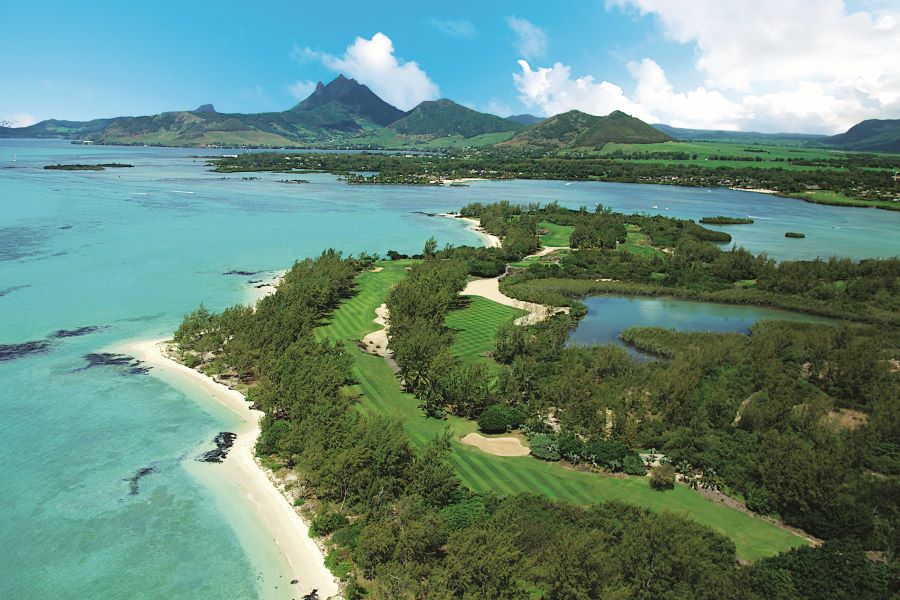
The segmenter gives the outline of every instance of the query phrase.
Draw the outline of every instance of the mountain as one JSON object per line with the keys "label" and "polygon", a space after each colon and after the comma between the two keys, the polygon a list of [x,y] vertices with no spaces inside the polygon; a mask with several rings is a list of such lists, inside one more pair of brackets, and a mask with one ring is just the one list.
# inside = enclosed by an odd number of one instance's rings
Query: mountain
{"label": "mountain", "polygon": [[799,145],[820,142],[825,136],[812,134],[780,133],[768,133],[716,130],[708,130],[681,128],[663,124],[655,124],[651,126],[679,141],[714,141],[734,143],[740,143],[784,145]]}
{"label": "mountain", "polygon": [[180,146],[234,145],[283,146],[333,143],[368,131],[372,131],[403,117],[406,113],[385,102],[364,85],[341,75],[327,85],[320,82],[309,97],[287,111],[255,114],[230,114],[217,112],[212,104],[205,104],[192,111],[176,111],[146,116],[105,119],[83,122],[49,120],[24,128],[0,128],[0,137],[56,137],[91,140],[99,143]]}
{"label": "mountain", "polygon": [[426,136],[435,137],[458,135],[468,138],[487,133],[492,133],[521,130],[523,126],[497,116],[480,112],[460,105],[448,99],[422,102],[406,115],[387,126],[400,135]]}
{"label": "mountain", "polygon": [[863,121],[852,127],[844,133],[822,139],[822,143],[845,150],[880,152],[900,152],[900,119],[882,120],[873,119]]}
{"label": "mountain", "polygon": [[544,120],[544,118],[539,117],[529,114],[520,114],[516,115],[510,115],[507,119],[526,126],[532,125],[540,122]]}
{"label": "mountain", "polygon": [[114,122],[116,118],[107,118],[105,119],[96,119],[84,122],[50,119],[25,127],[0,127],[0,138],[81,138],[96,134],[106,128],[110,123]]}
{"label": "mountain", "polygon": [[348,120],[363,121],[383,127],[403,117],[405,113],[381,99],[366,86],[359,83],[355,80],[340,75],[327,85],[319,82],[311,95],[290,110],[294,113],[306,113],[320,116],[324,122],[335,122]]}
{"label": "mountain", "polygon": [[567,148],[602,148],[607,142],[630,143],[650,143],[671,141],[672,138],[640,120],[620,111],[615,111],[604,117],[594,116],[577,110],[573,110],[549,118],[527,128],[509,140],[497,145],[510,147]]}

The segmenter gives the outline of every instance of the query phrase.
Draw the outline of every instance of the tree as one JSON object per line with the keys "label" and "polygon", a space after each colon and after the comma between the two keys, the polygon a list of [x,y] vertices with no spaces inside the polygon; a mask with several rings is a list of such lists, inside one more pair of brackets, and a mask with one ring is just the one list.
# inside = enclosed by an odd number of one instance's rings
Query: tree
{"label": "tree", "polygon": [[434,237],[430,237],[425,243],[423,250],[423,255],[426,259],[430,259],[434,258],[437,250],[437,242]]}

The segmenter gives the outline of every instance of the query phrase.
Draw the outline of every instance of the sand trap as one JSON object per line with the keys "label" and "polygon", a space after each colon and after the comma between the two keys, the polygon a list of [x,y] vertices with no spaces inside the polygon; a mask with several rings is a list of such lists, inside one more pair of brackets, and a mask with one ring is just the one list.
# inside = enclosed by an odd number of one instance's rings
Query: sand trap
{"label": "sand trap", "polygon": [[238,436],[226,460],[214,467],[234,483],[234,496],[243,496],[248,505],[256,509],[262,523],[288,564],[290,572],[284,574],[287,581],[297,579],[299,583],[291,588],[299,597],[318,588],[319,597],[326,598],[337,595],[339,590],[336,580],[324,564],[324,555],[308,533],[308,526],[255,460],[253,449],[260,432],[259,421],[263,413],[251,409],[241,393],[226,386],[199,372],[168,358],[165,354],[165,342],[161,340],[149,340],[130,343],[115,349],[140,360],[154,368],[151,373],[173,386],[200,390],[241,417],[244,422],[236,432]]}
{"label": "sand trap", "polygon": [[392,357],[392,353],[388,348],[388,329],[387,320],[389,313],[387,306],[383,303],[375,310],[376,316],[373,320],[374,323],[382,326],[382,329],[377,330],[366,335],[362,341],[365,348],[366,352],[388,358]]}
{"label": "sand trap", "polygon": [[465,444],[473,446],[487,453],[499,456],[525,456],[530,454],[530,449],[521,442],[518,438],[512,437],[507,437],[489,438],[475,432],[465,435],[460,441]]}
{"label": "sand trap", "polygon": [[569,247],[562,247],[544,246],[541,250],[536,253],[528,256],[531,257],[542,257],[550,254],[559,250],[569,250]]}
{"label": "sand trap", "polygon": [[461,294],[481,296],[497,303],[527,311],[529,313],[515,320],[515,325],[528,325],[537,323],[557,313],[569,313],[569,307],[552,307],[514,299],[503,294],[499,289],[499,278],[491,278],[487,279],[480,279],[469,282]]}

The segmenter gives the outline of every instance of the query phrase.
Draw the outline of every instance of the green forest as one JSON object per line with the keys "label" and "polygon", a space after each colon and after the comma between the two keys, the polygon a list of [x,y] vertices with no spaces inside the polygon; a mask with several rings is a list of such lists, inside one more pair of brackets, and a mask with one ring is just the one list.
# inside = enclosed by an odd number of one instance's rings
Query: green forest
{"label": "green forest", "polygon": [[[900,391],[895,360],[900,348],[900,260],[776,261],[738,249],[720,250],[723,235],[689,221],[615,213],[499,203],[462,209],[504,240],[501,248],[438,247],[432,239],[416,258],[377,263],[395,278],[377,290],[359,282],[372,280],[376,256],[345,257],[333,250],[295,264],[276,291],[253,308],[238,306],[213,314],[202,307],[187,316],[174,337],[185,364],[230,377],[248,387],[248,399],[266,413],[257,451],[266,461],[296,471],[313,517],[311,532],[328,540],[328,564],[343,581],[347,598],[884,598],[897,591],[898,497],[900,493]],[[565,340],[584,312],[578,297],[603,293],[657,295],[782,307],[831,317],[830,323],[760,322],[749,335],[694,333],[634,327],[622,333],[623,341],[656,358],[639,360],[620,346],[568,347]],[[523,464],[545,464],[593,478],[621,478],[650,483],[633,501],[586,502],[517,492],[510,486],[473,486],[461,467],[456,431],[477,429],[487,434],[515,431],[526,437],[532,454],[509,468],[531,473]],[[451,315],[461,307],[459,293],[470,278],[496,276],[540,247],[541,223],[570,228],[572,250],[512,268],[500,287],[512,297],[571,309],[532,326],[500,325],[490,355],[464,359],[455,351]],[[727,497],[747,511],[796,527],[817,543],[780,552],[776,545],[739,562],[734,539],[703,523],[714,502],[687,515],[664,510],[676,492]],[[398,378],[381,375],[385,361],[363,354],[350,337],[329,335],[342,311],[364,296],[367,309],[352,318],[371,323],[372,307],[386,301]],[[403,420],[371,404],[373,397],[398,398],[401,385],[418,407]],[[643,495],[651,493],[663,510],[648,509]],[[645,457],[649,453],[663,458],[653,466]]]}

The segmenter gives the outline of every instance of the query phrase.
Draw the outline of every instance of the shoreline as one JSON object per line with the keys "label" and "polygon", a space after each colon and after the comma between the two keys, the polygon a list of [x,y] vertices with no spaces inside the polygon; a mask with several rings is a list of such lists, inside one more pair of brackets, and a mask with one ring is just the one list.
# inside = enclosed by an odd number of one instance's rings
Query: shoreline
{"label": "shoreline", "polygon": [[447,218],[461,220],[466,222],[468,228],[479,236],[483,241],[485,246],[489,248],[500,248],[502,245],[501,239],[497,236],[490,233],[485,230],[477,219],[470,218],[451,213],[438,213],[437,216]]}
{"label": "shoreline", "polygon": [[339,585],[324,563],[324,552],[309,535],[309,527],[279,488],[272,474],[256,461],[254,449],[260,430],[259,422],[263,415],[261,411],[251,409],[243,394],[168,357],[164,346],[168,340],[133,340],[117,347],[121,351],[157,369],[165,375],[161,379],[179,389],[193,388],[240,418],[242,423],[236,432],[238,436],[222,464],[209,466],[224,472],[215,474],[227,479],[244,502],[252,505],[266,531],[266,536],[274,542],[279,554],[286,562],[291,572],[284,574],[285,584],[296,579],[298,583],[283,588],[288,597],[307,594],[316,589],[323,600],[339,594]]}

